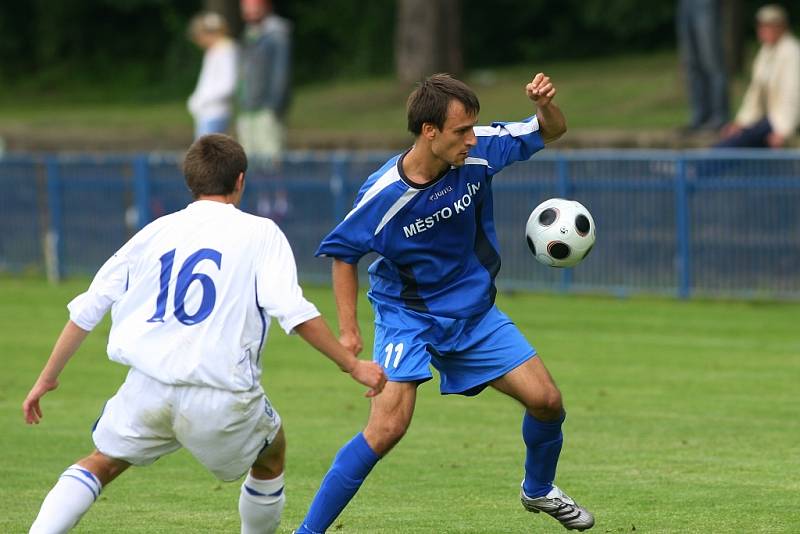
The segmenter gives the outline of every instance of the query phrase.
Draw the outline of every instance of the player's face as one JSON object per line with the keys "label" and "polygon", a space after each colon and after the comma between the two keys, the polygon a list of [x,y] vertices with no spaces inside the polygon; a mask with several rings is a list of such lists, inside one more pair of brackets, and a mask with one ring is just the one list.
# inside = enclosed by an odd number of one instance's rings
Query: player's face
{"label": "player's face", "polygon": [[462,103],[453,99],[449,104],[447,117],[442,130],[437,130],[436,135],[432,141],[431,148],[436,157],[449,165],[458,167],[463,166],[468,155],[469,150],[475,146],[477,142],[473,129],[477,121],[477,115],[467,113]]}

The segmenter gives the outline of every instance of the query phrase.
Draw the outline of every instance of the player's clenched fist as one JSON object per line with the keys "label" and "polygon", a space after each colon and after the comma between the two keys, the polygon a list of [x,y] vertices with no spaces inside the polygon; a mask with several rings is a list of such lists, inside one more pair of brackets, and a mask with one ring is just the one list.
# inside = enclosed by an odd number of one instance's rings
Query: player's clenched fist
{"label": "player's clenched fist", "polygon": [[531,82],[526,85],[526,92],[528,97],[540,107],[547,106],[556,94],[556,90],[548,76],[541,72],[536,74]]}
{"label": "player's clenched fist", "polygon": [[387,379],[382,367],[375,362],[364,360],[358,360],[356,364],[350,371],[350,375],[358,382],[370,388],[365,397],[373,397],[379,394],[384,388]]}

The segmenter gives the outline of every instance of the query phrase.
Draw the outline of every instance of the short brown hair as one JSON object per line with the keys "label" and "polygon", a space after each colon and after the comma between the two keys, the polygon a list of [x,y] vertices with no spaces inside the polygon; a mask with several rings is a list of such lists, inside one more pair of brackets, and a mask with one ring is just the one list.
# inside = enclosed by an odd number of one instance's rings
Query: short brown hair
{"label": "short brown hair", "polygon": [[208,195],[228,195],[234,191],[236,182],[239,175],[247,170],[247,158],[241,145],[229,136],[220,134],[211,134],[200,137],[191,145],[186,154],[183,164],[183,171],[186,183],[195,198]]}
{"label": "short brown hair", "polygon": [[424,122],[434,124],[439,130],[443,130],[450,101],[457,100],[463,104],[466,112],[470,115],[477,115],[480,109],[480,105],[476,94],[464,83],[447,74],[441,73],[432,75],[420,83],[408,98],[407,105],[408,130],[415,135],[420,135]]}

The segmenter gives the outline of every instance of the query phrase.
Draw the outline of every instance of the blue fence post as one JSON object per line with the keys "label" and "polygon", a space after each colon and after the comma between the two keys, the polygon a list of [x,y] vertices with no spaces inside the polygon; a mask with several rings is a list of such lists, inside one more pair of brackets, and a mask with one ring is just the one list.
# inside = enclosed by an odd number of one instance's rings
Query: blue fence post
{"label": "blue fence post", "polygon": [[690,227],[689,214],[689,186],[686,175],[686,161],[684,157],[679,157],[676,162],[675,191],[676,245],[677,254],[676,263],[678,283],[678,297],[684,299],[690,297],[691,287]]}
{"label": "blue fence post", "polygon": [[[557,193],[560,198],[569,199],[572,192],[572,186],[569,174],[569,164],[565,156],[559,155],[557,162]],[[573,268],[562,269],[560,280],[560,291],[567,292],[571,286],[573,281]]]}
{"label": "blue fence post", "polygon": [[148,159],[147,155],[142,154],[135,157],[133,161],[134,195],[134,200],[137,216],[137,229],[141,229],[150,222],[151,218],[150,205],[150,181]]}
{"label": "blue fence post", "polygon": [[48,156],[45,161],[47,181],[48,226],[45,236],[45,265],[47,277],[50,282],[57,282],[61,279],[63,272],[62,263],[63,257],[62,192],[63,190],[59,162],[56,156]]}
{"label": "blue fence post", "polygon": [[332,169],[330,181],[330,189],[333,199],[333,212],[335,224],[343,219],[347,212],[346,208],[345,187],[345,179],[349,158],[346,154],[338,153],[333,156],[332,161]]}

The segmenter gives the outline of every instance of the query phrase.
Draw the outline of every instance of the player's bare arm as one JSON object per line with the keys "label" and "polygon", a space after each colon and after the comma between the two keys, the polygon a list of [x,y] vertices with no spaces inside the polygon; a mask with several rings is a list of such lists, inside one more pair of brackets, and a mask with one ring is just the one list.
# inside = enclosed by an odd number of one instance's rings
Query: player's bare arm
{"label": "player's bare arm", "polygon": [[548,75],[540,72],[535,75],[531,82],[527,84],[525,89],[527,95],[537,106],[537,116],[543,141],[547,143],[554,141],[561,137],[566,131],[566,121],[564,116],[560,109],[553,101],[557,92]]}
{"label": "player's bare arm", "polygon": [[358,359],[351,351],[338,342],[323,319],[318,316],[295,327],[295,331],[307,342],[337,364],[341,370],[348,373],[356,381],[370,388],[364,396],[373,397],[381,392],[386,382],[386,377],[381,367],[375,362]]}
{"label": "player's bare arm", "polygon": [[358,275],[357,266],[334,258],[332,269],[333,290],[336,302],[340,336],[339,341],[357,356],[363,348],[363,344],[357,318]]}
{"label": "player's bare arm", "polygon": [[48,392],[58,388],[58,377],[69,360],[79,348],[84,339],[88,336],[89,332],[78,327],[74,322],[68,321],[65,326],[55,344],[49,359],[23,403],[22,408],[25,419],[28,424],[38,424],[43,416],[39,400]]}

